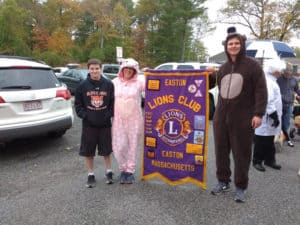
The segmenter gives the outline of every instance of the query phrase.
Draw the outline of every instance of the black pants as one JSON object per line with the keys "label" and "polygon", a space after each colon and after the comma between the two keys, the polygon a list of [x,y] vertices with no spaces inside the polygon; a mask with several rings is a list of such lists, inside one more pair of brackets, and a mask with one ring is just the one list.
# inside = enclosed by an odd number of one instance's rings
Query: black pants
{"label": "black pants", "polygon": [[274,135],[270,136],[263,136],[255,135],[254,140],[254,147],[253,160],[253,164],[262,163],[263,161],[266,163],[271,163],[275,162],[275,150],[274,139]]}

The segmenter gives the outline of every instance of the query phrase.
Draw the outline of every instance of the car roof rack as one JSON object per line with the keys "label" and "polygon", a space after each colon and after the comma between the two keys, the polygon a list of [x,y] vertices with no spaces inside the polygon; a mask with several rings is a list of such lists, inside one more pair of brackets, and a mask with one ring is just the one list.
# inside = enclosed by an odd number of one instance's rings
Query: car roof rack
{"label": "car roof rack", "polygon": [[0,58],[4,58],[17,59],[21,59],[25,60],[32,61],[44,64],[46,64],[44,61],[38,60],[31,57],[20,56],[8,55],[0,55]]}

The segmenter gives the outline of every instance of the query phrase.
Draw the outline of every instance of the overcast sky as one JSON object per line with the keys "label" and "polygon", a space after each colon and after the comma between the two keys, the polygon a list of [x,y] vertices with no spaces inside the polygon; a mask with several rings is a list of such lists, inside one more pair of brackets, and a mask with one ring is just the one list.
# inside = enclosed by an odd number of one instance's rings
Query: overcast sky
{"label": "overcast sky", "polygon": [[[207,48],[208,52],[209,55],[212,56],[219,53],[223,51],[224,49],[222,42],[225,38],[227,35],[227,28],[233,25],[225,24],[218,24],[220,23],[216,24],[216,30],[208,36],[201,40],[204,42],[204,46]],[[208,9],[208,13],[209,19],[214,22],[217,18],[217,11],[223,7],[225,6],[227,1],[223,0],[207,0],[205,4],[205,5]],[[240,33],[244,35],[249,39],[249,30],[244,27],[239,25],[235,25],[236,28],[238,33]]]}
{"label": "overcast sky", "polygon": [[[210,56],[217,54],[223,51],[223,47],[222,42],[225,38],[227,30],[227,28],[231,25],[218,24],[217,23],[215,32],[206,37],[202,40],[204,44],[207,49]],[[225,6],[227,1],[225,0],[207,0],[206,4],[205,4],[208,9],[208,13],[210,20],[215,20],[217,17],[217,10],[218,10]],[[236,25],[237,31],[238,32],[247,36],[247,39],[251,39],[250,33],[248,29],[242,26]],[[287,43],[292,47],[296,47],[300,48],[300,39],[296,37],[292,39],[290,43]]]}

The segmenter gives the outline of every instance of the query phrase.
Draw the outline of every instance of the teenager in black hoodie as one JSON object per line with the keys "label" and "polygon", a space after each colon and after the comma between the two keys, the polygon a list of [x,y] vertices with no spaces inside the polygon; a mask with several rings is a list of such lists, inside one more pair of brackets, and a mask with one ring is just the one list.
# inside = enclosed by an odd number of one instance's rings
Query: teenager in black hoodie
{"label": "teenager in black hoodie", "polygon": [[90,188],[94,187],[96,182],[95,180],[93,164],[94,164],[94,158],[96,151],[96,147],[98,147],[98,155],[103,156],[105,160],[107,184],[113,184],[113,174],[111,168],[110,154],[112,153],[111,125],[111,118],[113,117],[114,95],[114,87],[111,81],[102,76],[101,75],[101,62],[96,59],[90,59],[87,64],[89,73],[86,79],[78,87],[75,93],[75,109],[77,114],[82,120],[82,128],[81,143],[79,155],[85,157],[88,174],[88,178],[86,186]]}

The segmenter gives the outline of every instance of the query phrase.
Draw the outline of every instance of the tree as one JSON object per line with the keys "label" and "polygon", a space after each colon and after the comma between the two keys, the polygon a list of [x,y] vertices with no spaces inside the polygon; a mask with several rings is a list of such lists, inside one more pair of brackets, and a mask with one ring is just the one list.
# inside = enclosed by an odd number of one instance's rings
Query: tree
{"label": "tree", "polygon": [[32,40],[33,50],[40,51],[44,51],[48,49],[48,43],[49,35],[47,30],[36,26],[33,28],[32,35]]}
{"label": "tree", "polygon": [[146,26],[148,33],[146,41],[146,53],[148,57],[152,58],[154,64],[156,64],[168,61],[182,61],[189,60],[188,56],[190,56],[193,39],[193,20],[197,18],[200,19],[205,15],[205,9],[202,5],[206,0],[156,0],[152,1],[148,0],[140,0],[136,8],[137,23],[142,26]]}
{"label": "tree", "polygon": [[121,3],[116,3],[113,10],[112,17],[112,24],[118,35],[118,41],[121,47],[122,46],[123,46],[124,54],[125,57],[134,57],[133,52],[134,52],[133,48],[132,29],[131,27],[132,23],[132,19],[131,19],[127,10]]}
{"label": "tree", "polygon": [[0,3],[0,54],[23,55],[31,55],[31,39],[32,25],[30,17],[28,11],[19,7],[15,0],[7,0]]}
{"label": "tree", "polygon": [[57,29],[48,39],[48,49],[64,57],[70,58],[69,52],[70,54],[70,50],[73,46],[73,43],[68,32],[67,33],[64,29],[60,28],[61,29]]}
{"label": "tree", "polygon": [[295,34],[295,32],[299,34],[300,22],[300,0],[283,0],[279,1],[263,0],[227,0],[227,6],[220,11],[223,16],[220,20],[224,23],[235,24],[239,24],[248,28],[253,36],[258,39],[272,39],[282,41],[289,41],[291,37]]}
{"label": "tree", "polygon": [[43,5],[43,24],[38,24],[42,27],[47,27],[48,30],[50,35],[54,32],[56,32],[56,29],[63,29],[70,33],[70,35],[71,35],[73,31],[77,28],[79,21],[78,15],[80,15],[80,5],[79,1],[65,0],[47,0]]}

